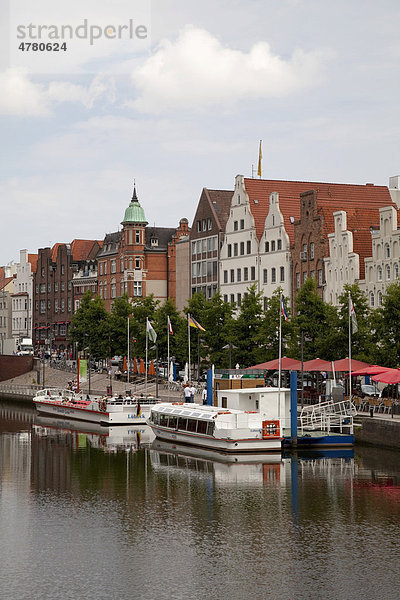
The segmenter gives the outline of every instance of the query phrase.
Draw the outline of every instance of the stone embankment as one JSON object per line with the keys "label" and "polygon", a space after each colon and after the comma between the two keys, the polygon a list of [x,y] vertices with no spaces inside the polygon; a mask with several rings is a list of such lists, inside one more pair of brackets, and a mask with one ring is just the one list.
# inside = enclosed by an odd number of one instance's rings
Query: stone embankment
{"label": "stone embankment", "polygon": [[393,419],[390,415],[384,415],[375,413],[373,417],[363,415],[357,417],[358,426],[355,427],[355,437],[356,443],[360,443],[383,447],[400,449],[400,415],[394,415]]}

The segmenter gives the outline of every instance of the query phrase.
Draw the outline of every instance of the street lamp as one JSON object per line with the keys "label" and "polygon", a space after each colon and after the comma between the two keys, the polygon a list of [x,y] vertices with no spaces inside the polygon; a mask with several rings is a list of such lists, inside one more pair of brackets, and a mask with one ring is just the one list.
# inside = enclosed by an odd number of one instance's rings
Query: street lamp
{"label": "street lamp", "polygon": [[229,349],[229,369],[231,369],[231,350],[233,349],[237,349],[237,347],[233,344],[230,342],[221,348],[225,349]]}

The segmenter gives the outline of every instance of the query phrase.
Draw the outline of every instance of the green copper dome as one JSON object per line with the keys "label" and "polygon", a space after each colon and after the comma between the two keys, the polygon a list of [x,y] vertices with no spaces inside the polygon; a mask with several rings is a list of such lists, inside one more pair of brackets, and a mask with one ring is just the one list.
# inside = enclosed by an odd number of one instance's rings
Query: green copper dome
{"label": "green copper dome", "polygon": [[136,188],[134,187],[132,199],[128,207],[125,212],[124,218],[122,224],[129,223],[139,223],[148,224],[145,216],[144,210],[139,203],[136,193]]}

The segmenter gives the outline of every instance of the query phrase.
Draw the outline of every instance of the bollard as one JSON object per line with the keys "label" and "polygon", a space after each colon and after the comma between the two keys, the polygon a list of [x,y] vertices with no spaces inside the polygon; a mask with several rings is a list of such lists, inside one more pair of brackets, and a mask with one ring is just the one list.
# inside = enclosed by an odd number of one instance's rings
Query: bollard
{"label": "bollard", "polygon": [[373,406],[370,406],[369,413],[370,413],[370,417],[373,417],[374,410]]}

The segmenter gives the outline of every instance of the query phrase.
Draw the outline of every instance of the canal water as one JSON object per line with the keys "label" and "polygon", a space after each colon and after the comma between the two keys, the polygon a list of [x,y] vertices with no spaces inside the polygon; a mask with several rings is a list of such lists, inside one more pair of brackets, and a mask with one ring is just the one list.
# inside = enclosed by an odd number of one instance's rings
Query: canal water
{"label": "canal water", "polygon": [[146,427],[101,429],[37,416],[33,407],[0,401],[0,599],[192,599],[243,600],[252,599],[397,600],[400,596],[399,558],[400,476],[400,453],[367,448],[330,455],[235,457],[228,461],[221,455],[211,457],[187,453],[187,449],[155,442]]}

